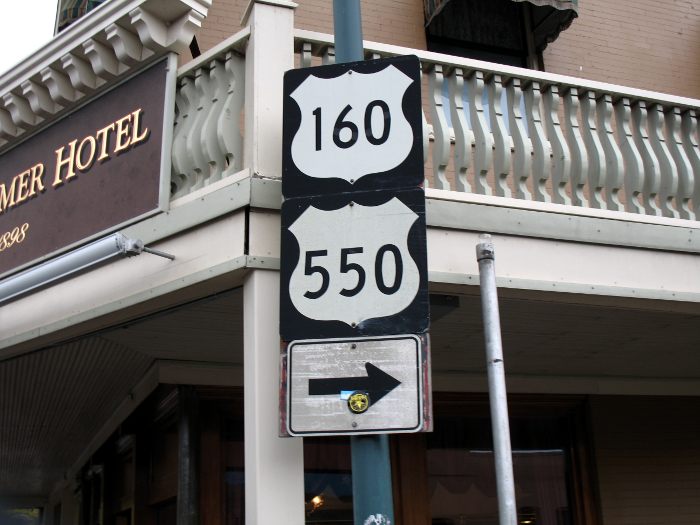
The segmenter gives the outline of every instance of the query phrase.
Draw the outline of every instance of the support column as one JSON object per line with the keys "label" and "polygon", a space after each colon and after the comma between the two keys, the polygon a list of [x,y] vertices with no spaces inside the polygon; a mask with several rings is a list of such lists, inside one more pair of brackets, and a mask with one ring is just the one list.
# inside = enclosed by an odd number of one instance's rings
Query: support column
{"label": "support column", "polygon": [[255,175],[281,178],[282,136],[283,73],[294,67],[293,32],[295,3],[287,0],[251,0],[243,18],[243,25],[249,25],[251,32],[246,53],[245,110],[244,166],[250,168]]}
{"label": "support column", "polygon": [[199,448],[198,401],[195,387],[188,385],[178,386],[178,479],[177,502],[177,525],[199,525],[199,471],[198,466]]}
{"label": "support column", "polygon": [[303,440],[298,438],[279,438],[279,431],[279,272],[253,269],[244,283],[244,411],[245,437],[245,503],[246,525],[268,525],[272,524],[303,525],[305,521],[304,498]]}

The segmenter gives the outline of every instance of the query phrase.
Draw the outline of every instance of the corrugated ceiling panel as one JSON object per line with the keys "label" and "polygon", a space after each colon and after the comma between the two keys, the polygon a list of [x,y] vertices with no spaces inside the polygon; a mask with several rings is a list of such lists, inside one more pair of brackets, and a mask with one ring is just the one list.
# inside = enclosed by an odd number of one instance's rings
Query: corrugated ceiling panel
{"label": "corrugated ceiling panel", "polygon": [[153,359],[115,343],[96,336],[9,360],[0,363],[0,495],[45,495],[74,461],[89,441],[152,364]]}

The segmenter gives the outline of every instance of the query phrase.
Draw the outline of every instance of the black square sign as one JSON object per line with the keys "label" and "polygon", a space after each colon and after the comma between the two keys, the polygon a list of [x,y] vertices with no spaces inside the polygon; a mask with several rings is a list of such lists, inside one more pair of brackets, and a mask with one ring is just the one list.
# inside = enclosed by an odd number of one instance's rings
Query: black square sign
{"label": "black square sign", "polygon": [[424,333],[429,323],[428,283],[426,253],[425,199],[423,189],[417,188],[403,190],[360,192],[291,199],[284,202],[282,211],[281,318],[280,329],[282,340]]}

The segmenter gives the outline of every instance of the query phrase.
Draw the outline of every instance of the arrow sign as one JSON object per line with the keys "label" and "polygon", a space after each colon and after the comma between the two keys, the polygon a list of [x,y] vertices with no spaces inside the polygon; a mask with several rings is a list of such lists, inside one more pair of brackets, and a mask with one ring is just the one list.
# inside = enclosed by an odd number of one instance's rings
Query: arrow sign
{"label": "arrow sign", "polygon": [[365,367],[367,372],[367,376],[336,378],[309,379],[309,395],[335,395],[339,394],[343,391],[362,391],[369,394],[370,402],[373,405],[402,383],[392,376],[386,373],[371,363],[366,362]]}
{"label": "arrow sign", "polygon": [[420,431],[424,425],[423,382],[427,357],[423,354],[424,337],[409,334],[405,335],[292,341],[288,346],[285,358],[287,368],[286,389],[287,417],[285,423],[287,434],[294,436],[391,433]]}

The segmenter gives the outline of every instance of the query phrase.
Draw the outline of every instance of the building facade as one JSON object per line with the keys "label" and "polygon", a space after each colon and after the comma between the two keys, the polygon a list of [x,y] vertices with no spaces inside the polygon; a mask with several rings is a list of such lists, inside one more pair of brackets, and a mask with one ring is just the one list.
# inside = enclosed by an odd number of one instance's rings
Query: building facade
{"label": "building facade", "polygon": [[[40,51],[0,77],[0,239],[7,233],[0,256],[0,362],[0,523],[43,523],[48,525],[243,524],[253,525],[352,523],[352,475],[349,440],[345,437],[280,438],[279,268],[282,159],[282,80],[285,70],[334,62],[331,2],[323,0],[107,0],[71,23]],[[474,251],[480,233],[491,233],[495,244],[519,523],[547,525],[694,524],[700,522],[700,358],[697,351],[700,321],[700,149],[698,145],[700,10],[690,1],[495,2],[382,0],[361,4],[366,58],[414,54],[421,60],[431,320],[433,432],[390,436],[395,522],[401,524],[477,525],[498,523],[477,264]],[[94,267],[27,288],[25,277],[108,239],[125,243]]]}

